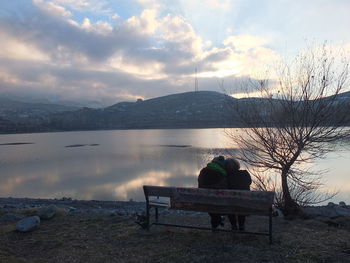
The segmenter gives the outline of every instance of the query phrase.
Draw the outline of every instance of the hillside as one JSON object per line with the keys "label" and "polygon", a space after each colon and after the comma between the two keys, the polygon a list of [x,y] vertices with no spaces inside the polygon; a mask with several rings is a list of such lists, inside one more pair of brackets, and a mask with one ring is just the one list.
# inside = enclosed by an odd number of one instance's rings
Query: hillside
{"label": "hillside", "polygon": [[57,104],[49,103],[28,103],[11,99],[5,98],[0,98],[0,117],[12,121],[17,121],[30,118],[41,118],[49,115],[55,113],[67,111],[73,111],[79,109],[79,107],[67,106]]}
{"label": "hillside", "polygon": [[[82,108],[42,103],[28,103],[8,101],[4,103],[0,98],[0,132],[4,133],[11,132],[65,131],[78,130],[121,129],[142,129],[205,128],[238,127],[242,126],[237,110],[242,112],[251,110],[251,103],[259,105],[257,110],[264,112],[264,107],[271,107],[271,102],[263,98],[252,98],[236,99],[224,94],[212,91],[199,91],[176,94],[145,100],[138,100],[134,102],[121,102],[105,108],[95,109],[86,107]],[[333,108],[342,116],[347,116],[350,109],[350,92],[339,94],[338,102],[339,108]],[[282,110],[277,112],[280,117],[288,119],[289,113]],[[260,125],[253,115],[252,124]],[[346,125],[350,125],[350,119],[341,121]],[[280,107],[277,99],[273,101],[275,107]],[[267,116],[267,120],[273,119]]]}
{"label": "hillside", "polygon": [[235,118],[233,118],[233,98],[218,92],[208,91],[202,91],[198,92],[190,92],[170,95],[143,101],[139,100],[136,102],[123,102],[101,109],[96,109],[84,108],[78,111],[56,114],[51,118],[50,126],[60,129],[66,130],[75,129],[121,129],[144,128],[188,128],[219,127],[230,126],[234,124]]}

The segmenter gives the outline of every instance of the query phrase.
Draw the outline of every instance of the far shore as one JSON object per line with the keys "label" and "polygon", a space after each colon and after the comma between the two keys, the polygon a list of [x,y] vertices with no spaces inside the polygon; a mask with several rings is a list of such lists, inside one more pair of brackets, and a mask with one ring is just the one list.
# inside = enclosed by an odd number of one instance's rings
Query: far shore
{"label": "far shore", "polygon": [[[63,130],[51,130],[27,131],[5,132],[1,132],[0,130],[0,135],[6,135],[27,134],[32,134],[53,133],[57,133],[78,132],[87,132],[108,131],[116,131],[149,130],[179,130],[200,129],[229,129],[246,128],[250,128],[244,125],[240,125],[236,124],[238,125],[226,126],[206,126],[190,127],[192,126],[184,127],[162,127],[164,126],[156,127],[139,127],[119,128],[115,128],[93,129],[85,129]],[[342,127],[349,127],[350,129],[350,123],[345,123],[347,124],[342,125]],[[255,126],[258,127],[260,126]]]}

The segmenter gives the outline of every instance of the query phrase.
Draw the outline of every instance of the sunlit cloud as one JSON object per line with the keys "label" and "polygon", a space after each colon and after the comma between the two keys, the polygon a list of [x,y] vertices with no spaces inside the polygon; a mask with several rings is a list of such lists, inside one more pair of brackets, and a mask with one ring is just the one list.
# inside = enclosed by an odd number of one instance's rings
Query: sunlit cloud
{"label": "sunlit cloud", "polygon": [[[281,53],[281,31],[273,31],[273,24],[266,24],[262,29],[262,14],[253,12],[259,7],[267,11],[283,8],[280,4],[273,5],[256,2],[256,8],[248,3],[225,0],[185,1],[179,0],[173,1],[137,0],[126,3],[103,0],[35,0],[31,1],[18,0],[0,3],[4,7],[0,13],[0,37],[2,41],[0,52],[0,80],[2,84],[0,95],[4,92],[17,94],[33,92],[46,98],[63,97],[67,99],[96,100],[134,98],[150,98],[168,94],[193,90],[194,73],[196,68],[201,89],[220,90],[217,84],[217,79],[246,77],[257,78],[264,72],[271,69],[285,54]],[[345,50],[350,50],[350,40],[345,33],[345,27],[339,17],[348,19],[338,6],[328,3],[326,8],[340,11],[337,19],[328,21],[327,25],[334,23],[333,40],[338,45],[343,45]],[[300,17],[301,21],[308,21],[311,8],[324,12],[324,8],[316,7],[308,2]],[[288,41],[288,35],[295,36],[302,28],[293,29],[289,20],[284,24],[286,28],[284,41]],[[299,3],[286,1],[285,17],[289,17]],[[278,13],[273,19],[277,23],[284,17]],[[238,9],[250,14],[240,16]],[[348,7],[347,3],[340,1],[342,8]],[[317,28],[323,22],[317,18]],[[251,21],[251,16],[259,22]],[[132,5],[132,9],[128,9],[128,5]]]}
{"label": "sunlit cloud", "polygon": [[161,72],[165,66],[161,63],[157,62],[151,62],[151,61],[147,63],[147,67],[146,68],[144,64],[132,63],[133,62],[127,60],[122,56],[115,56],[110,59],[110,66],[114,69],[120,70],[126,73],[134,75],[136,77],[147,80],[158,79],[162,79],[167,77],[167,75]]}
{"label": "sunlit cloud", "polygon": [[232,35],[223,41],[224,46],[229,46],[233,48],[237,51],[247,51],[251,49],[258,48],[267,44],[269,41],[265,38],[249,35]]}
{"label": "sunlit cloud", "polygon": [[153,34],[158,26],[158,22],[156,20],[156,15],[157,13],[155,9],[146,9],[139,15],[141,16],[133,16],[126,21],[125,25],[133,30],[134,30],[143,34]]}
{"label": "sunlit cloud", "polygon": [[0,31],[1,46],[0,51],[0,58],[12,59],[17,60],[44,61],[48,61],[49,57],[43,52],[34,45],[19,40],[12,36]]}
{"label": "sunlit cloud", "polygon": [[111,33],[113,29],[111,25],[109,23],[101,21],[98,21],[94,24],[92,24],[89,18],[84,18],[84,19],[81,25],[80,26],[82,29],[88,32],[95,32],[101,34],[106,35]]}

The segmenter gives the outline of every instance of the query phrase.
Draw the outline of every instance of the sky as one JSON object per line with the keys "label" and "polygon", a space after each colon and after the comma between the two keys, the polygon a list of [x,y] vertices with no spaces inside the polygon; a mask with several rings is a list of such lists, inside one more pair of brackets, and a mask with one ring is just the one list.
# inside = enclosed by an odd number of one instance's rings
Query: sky
{"label": "sky", "polygon": [[322,43],[326,41],[332,45],[350,50],[350,0],[164,0],[0,0],[0,96],[17,96],[25,98],[47,99],[53,101],[79,101],[88,105],[107,106],[122,101],[134,101],[140,98],[146,99],[194,90],[195,77],[197,76],[199,90],[222,91],[222,84],[234,94],[242,92],[234,87],[234,80],[244,77],[256,78],[259,73],[267,69],[281,58],[291,56],[304,49],[308,42]]}

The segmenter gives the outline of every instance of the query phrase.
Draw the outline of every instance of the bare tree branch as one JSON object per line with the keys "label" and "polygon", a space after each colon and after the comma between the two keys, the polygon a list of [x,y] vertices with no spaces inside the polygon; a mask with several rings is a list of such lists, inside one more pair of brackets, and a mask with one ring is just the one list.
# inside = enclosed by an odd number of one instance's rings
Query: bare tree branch
{"label": "bare tree branch", "polygon": [[[349,107],[341,98],[341,93],[348,87],[349,71],[349,64],[345,57],[338,59],[328,47],[324,45],[318,49],[310,49],[298,55],[292,64],[279,67],[277,74],[278,79],[274,81],[266,79],[245,81],[240,87],[246,89],[248,99],[236,100],[235,108],[244,126],[243,133],[238,133],[227,131],[227,135],[235,142],[240,151],[239,159],[244,161],[254,170],[253,174],[255,179],[257,189],[270,189],[283,190],[278,202],[283,205],[286,211],[292,214],[297,206],[313,203],[332,197],[336,192],[326,193],[317,191],[322,185],[321,174],[316,175],[301,166],[323,157],[335,147],[337,142],[350,138],[349,130],[343,126],[349,119]],[[279,188],[267,174],[279,174]],[[252,90],[261,94],[257,97],[253,98],[248,95]]]}

